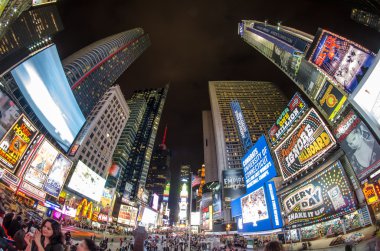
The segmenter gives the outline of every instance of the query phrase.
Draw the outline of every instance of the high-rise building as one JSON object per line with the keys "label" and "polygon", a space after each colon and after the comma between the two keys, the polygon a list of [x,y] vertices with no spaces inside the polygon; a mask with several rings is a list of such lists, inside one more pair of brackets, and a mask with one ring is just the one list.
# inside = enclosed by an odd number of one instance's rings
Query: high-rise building
{"label": "high-rise building", "polygon": [[84,116],[87,117],[93,108],[102,96],[115,82],[120,76],[147,48],[151,44],[148,34],[145,34],[143,28],[136,28],[131,30],[125,31],[108,37],[91,44],[75,53],[63,60],[64,69],[71,87]]}
{"label": "high-rise building", "polygon": [[147,179],[145,188],[152,194],[156,193],[160,198],[160,203],[163,199],[164,192],[167,182],[171,180],[170,163],[171,153],[170,149],[168,149],[166,145],[167,128],[166,126],[164,133],[163,139],[161,144],[154,150],[150,165]]}
{"label": "high-rise building", "polygon": [[380,18],[378,15],[354,8],[351,12],[351,19],[357,22],[366,26],[368,26],[378,31],[380,31]]}
{"label": "high-rise building", "polygon": [[275,84],[269,82],[249,81],[209,81],[209,90],[215,135],[216,153],[219,180],[222,180],[222,170],[232,168],[241,168],[241,159],[245,153],[243,149],[243,145],[240,141],[238,131],[235,123],[231,106],[231,101],[239,101],[253,143],[263,134],[267,133],[273,123],[279,116],[287,102],[286,98],[280,90]]}
{"label": "high-rise building", "polygon": [[105,179],[112,164],[112,158],[116,145],[127,122],[130,112],[127,103],[119,86],[117,85],[110,88],[103,96],[99,103],[94,108],[88,117],[87,121],[73,145],[69,153],[69,155],[73,161],[81,161],[98,174]]}
{"label": "high-rise building", "polygon": [[211,111],[202,111],[203,134],[203,143],[204,155],[205,175],[205,181],[206,183],[218,180],[218,169],[216,158],[216,148],[215,141],[214,128]]}
{"label": "high-rise building", "polygon": [[11,66],[30,54],[30,53],[40,49],[43,47],[52,43],[51,38],[52,36],[63,29],[63,25],[56,6],[54,4],[31,9],[22,13],[19,17],[6,31],[0,41],[0,62],[2,65],[0,71],[2,71]]}
{"label": "high-rise building", "polygon": [[5,33],[22,12],[28,9],[32,6],[32,1],[28,0],[13,0],[11,1],[2,1],[0,5],[0,39],[2,38]]}
{"label": "high-rise building", "polygon": [[169,85],[166,85],[165,88],[153,89],[137,91],[132,96],[131,101],[143,99],[146,101],[146,108],[140,123],[129,155],[127,164],[124,168],[124,174],[119,177],[118,187],[123,189],[127,183],[131,185],[130,198],[135,199],[140,188],[145,189],[146,180],[152,156],[154,145],[159,124],[164,105],[165,103]]}

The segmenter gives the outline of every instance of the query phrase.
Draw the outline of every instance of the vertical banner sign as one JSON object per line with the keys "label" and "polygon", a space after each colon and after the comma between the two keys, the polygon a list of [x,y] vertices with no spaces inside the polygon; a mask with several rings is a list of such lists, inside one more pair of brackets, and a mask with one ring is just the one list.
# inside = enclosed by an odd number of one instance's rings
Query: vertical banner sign
{"label": "vertical banner sign", "polygon": [[37,130],[25,116],[22,114],[3,138],[0,143],[0,163],[12,172],[15,172],[17,166],[20,160],[38,132]]}
{"label": "vertical banner sign", "polygon": [[259,139],[255,144],[246,154],[242,159],[242,164],[244,173],[247,192],[252,191],[254,185],[258,185],[263,183],[269,180],[277,175],[272,157],[271,158],[270,150],[268,146],[264,135],[259,138]]}
{"label": "vertical banner sign", "polygon": [[235,120],[236,125],[238,129],[238,133],[240,137],[245,153],[252,145],[252,143],[248,128],[245,121],[240,105],[238,101],[232,101],[230,105],[231,105],[233,116]]}
{"label": "vertical banner sign", "polygon": [[282,204],[284,209],[287,225],[297,227],[313,224],[318,221],[324,221],[344,215],[356,210],[356,203],[354,195],[344,174],[344,172],[340,162],[338,161],[329,167],[307,181],[281,196]]}
{"label": "vertical banner sign", "polygon": [[268,133],[269,138],[272,144],[275,144],[288,130],[297,118],[299,118],[304,112],[308,107],[307,105],[301,97],[301,95],[297,92],[292,98],[285,109],[283,111],[280,116],[274,124],[270,129]]}
{"label": "vertical banner sign", "polygon": [[297,175],[309,167],[327,151],[336,145],[334,138],[322,120],[314,109],[311,109],[290,135],[287,136],[274,150],[281,171],[285,181]]}
{"label": "vertical banner sign", "polygon": [[354,112],[355,111],[350,110],[346,117],[338,124],[334,132],[339,143],[349,159],[355,173],[359,180],[363,180],[376,170],[377,170],[380,165],[380,146],[376,139],[368,128]]}
{"label": "vertical banner sign", "polygon": [[325,30],[319,30],[318,34],[315,36],[317,40],[315,48],[311,50],[311,53],[308,58],[309,61],[314,64],[331,77],[344,88],[347,92],[352,93],[368,69],[371,65],[375,55],[367,49],[345,38]]}
{"label": "vertical banner sign", "polygon": [[213,217],[214,220],[221,219],[222,217],[222,203],[221,188],[220,184],[217,184],[215,188],[213,190],[212,199]]}
{"label": "vertical banner sign", "polygon": [[243,169],[239,168],[240,169],[227,169],[222,171],[223,179],[223,187],[224,197],[225,201],[231,201],[245,194],[246,188],[244,178],[244,174]]}
{"label": "vertical banner sign", "polygon": [[336,116],[339,111],[345,103],[347,99],[347,97],[336,88],[330,81],[326,80],[323,86],[316,99],[319,104],[326,113],[329,120],[332,121]]}

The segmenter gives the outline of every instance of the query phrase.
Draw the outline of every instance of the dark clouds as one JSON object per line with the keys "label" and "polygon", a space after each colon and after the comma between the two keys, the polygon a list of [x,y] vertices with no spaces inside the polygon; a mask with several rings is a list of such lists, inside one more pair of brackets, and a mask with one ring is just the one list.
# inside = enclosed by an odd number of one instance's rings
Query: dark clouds
{"label": "dark clouds", "polygon": [[[132,0],[89,0],[85,1],[73,0],[61,0],[59,6],[65,29],[56,39],[60,54],[63,58],[90,43],[113,34],[136,27],[142,27],[150,36],[152,45],[125,73],[117,82],[128,97],[136,89],[162,87],[170,81],[170,89],[161,122],[157,140],[161,141],[164,125],[168,124],[167,146],[173,150],[172,166],[173,176],[177,176],[180,163],[189,163],[195,169],[200,167],[203,161],[201,110],[210,109],[208,93],[208,80],[262,80],[275,82],[286,91],[289,97],[295,88],[291,81],[266,59],[239,38],[237,34],[237,23],[243,19],[268,20],[273,23],[279,20],[285,25],[296,28],[312,34],[316,32],[318,27],[323,27],[359,42],[377,52],[379,37],[377,32],[349,20],[350,10],[349,2],[342,1],[324,0],[271,1],[251,0],[218,1],[214,0],[168,0],[164,1]],[[171,189],[177,190],[175,182]],[[171,206],[177,205],[172,201]]]}

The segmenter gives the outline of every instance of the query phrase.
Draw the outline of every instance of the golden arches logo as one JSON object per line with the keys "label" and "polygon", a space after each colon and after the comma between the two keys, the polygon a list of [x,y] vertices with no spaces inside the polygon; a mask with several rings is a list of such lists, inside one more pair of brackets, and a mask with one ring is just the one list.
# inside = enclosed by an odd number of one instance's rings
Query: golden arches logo
{"label": "golden arches logo", "polygon": [[85,217],[89,219],[93,218],[92,217],[93,211],[93,204],[92,202],[88,203],[87,199],[83,199],[80,203],[77,208],[76,214],[76,218],[78,218],[80,216]]}

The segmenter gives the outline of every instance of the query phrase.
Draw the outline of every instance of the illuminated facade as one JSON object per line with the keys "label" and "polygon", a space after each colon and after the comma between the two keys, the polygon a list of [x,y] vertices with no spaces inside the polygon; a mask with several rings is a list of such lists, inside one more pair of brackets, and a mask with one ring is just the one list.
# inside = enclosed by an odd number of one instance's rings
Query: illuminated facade
{"label": "illuminated facade", "polygon": [[286,104],[287,99],[276,85],[269,82],[247,81],[209,81],[209,90],[215,136],[216,154],[218,169],[218,176],[221,181],[222,177],[222,170],[230,168],[241,168],[241,159],[244,154],[243,147],[240,141],[237,129],[235,123],[232,110],[230,105],[231,101],[236,100],[239,102],[251,136],[252,142],[255,142],[261,135],[266,133],[280,114]]}
{"label": "illuminated facade", "polygon": [[108,92],[105,93],[99,103],[94,108],[88,117],[87,121],[74,143],[69,153],[69,155],[74,162],[80,160],[99,175],[105,178],[112,163],[112,157],[117,143],[130,115],[130,111],[119,86],[117,85],[110,88]]}
{"label": "illuminated facade", "polygon": [[2,1],[0,5],[0,40],[6,32],[16,19],[19,17],[22,12],[28,9],[32,6],[32,1],[28,0],[14,0],[10,1]]}
{"label": "illuminated facade", "polygon": [[149,37],[141,27],[130,30],[113,35],[93,43],[64,59],[62,63],[67,77],[71,87],[84,116],[87,117],[102,96],[115,82],[120,76],[150,45],[150,41]]}
{"label": "illuminated facade", "polygon": [[[144,111],[133,141],[131,145],[131,149],[128,156],[128,160],[126,165],[122,167],[123,172],[119,178],[118,187],[118,191],[123,192],[126,184],[131,184],[130,198],[135,199],[139,188],[145,189],[146,180],[152,156],[154,145],[159,124],[165,102],[169,86],[168,84],[164,88],[143,90],[135,92],[130,100],[130,101],[141,100],[145,100],[146,104],[145,112]],[[122,146],[125,143],[121,143]]]}

